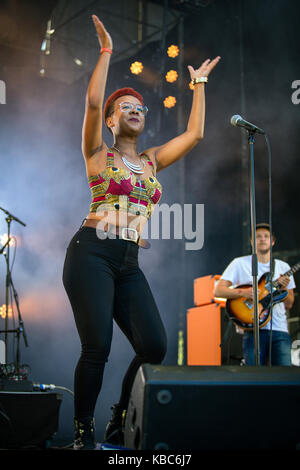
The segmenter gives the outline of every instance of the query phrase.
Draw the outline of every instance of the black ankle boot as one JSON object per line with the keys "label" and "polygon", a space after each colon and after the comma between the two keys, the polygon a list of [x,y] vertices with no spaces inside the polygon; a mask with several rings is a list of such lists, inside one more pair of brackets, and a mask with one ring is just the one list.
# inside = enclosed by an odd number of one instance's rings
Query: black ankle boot
{"label": "black ankle boot", "polygon": [[95,434],[95,421],[93,417],[88,417],[81,419],[74,419],[74,424],[75,432],[73,450],[94,450],[96,446],[94,434]]}
{"label": "black ankle boot", "polygon": [[124,428],[125,424],[126,410],[124,410],[118,405],[120,404],[116,404],[111,407],[112,412],[112,416],[109,422],[106,427],[106,430],[104,436],[104,442],[114,445],[118,445],[123,446],[124,444]]}

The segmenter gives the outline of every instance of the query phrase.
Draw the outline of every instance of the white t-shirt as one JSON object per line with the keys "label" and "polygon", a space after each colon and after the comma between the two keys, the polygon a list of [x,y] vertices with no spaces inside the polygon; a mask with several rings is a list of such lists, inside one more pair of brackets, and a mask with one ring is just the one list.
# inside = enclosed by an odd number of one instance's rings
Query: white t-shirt
{"label": "white t-shirt", "polygon": [[[237,257],[230,263],[222,274],[221,279],[230,281],[234,287],[244,284],[252,284],[253,280],[252,273],[252,255]],[[286,315],[286,309],[284,303],[281,302],[273,306],[272,315],[272,329],[274,330],[288,332],[288,329]],[[277,280],[281,274],[285,274],[290,268],[289,264],[283,261],[276,259],[273,280]],[[258,262],[258,281],[263,274],[270,271],[270,263],[265,264]],[[293,276],[290,276],[290,281],[288,285],[288,289],[296,288]],[[266,326],[261,329],[271,329],[271,324],[269,321]]]}

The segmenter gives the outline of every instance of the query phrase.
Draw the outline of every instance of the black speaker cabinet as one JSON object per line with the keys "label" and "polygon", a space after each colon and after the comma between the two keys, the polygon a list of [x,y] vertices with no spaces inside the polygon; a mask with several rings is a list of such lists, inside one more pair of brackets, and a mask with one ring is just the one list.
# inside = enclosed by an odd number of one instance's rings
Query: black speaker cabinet
{"label": "black speaker cabinet", "polygon": [[138,370],[131,393],[125,424],[125,447],[136,450],[205,450],[298,449],[300,445],[300,368],[295,367],[199,366],[159,366],[144,364]]}
{"label": "black speaker cabinet", "polygon": [[242,345],[243,335],[237,333],[234,323],[231,320],[230,323],[224,308],[221,308],[221,365],[235,365],[239,366],[241,364],[243,357],[243,350]]}
{"label": "black speaker cabinet", "polygon": [[0,449],[20,449],[34,447],[46,448],[47,441],[51,440],[58,428],[59,409],[62,401],[62,395],[57,393],[45,392],[10,392],[0,392]]}

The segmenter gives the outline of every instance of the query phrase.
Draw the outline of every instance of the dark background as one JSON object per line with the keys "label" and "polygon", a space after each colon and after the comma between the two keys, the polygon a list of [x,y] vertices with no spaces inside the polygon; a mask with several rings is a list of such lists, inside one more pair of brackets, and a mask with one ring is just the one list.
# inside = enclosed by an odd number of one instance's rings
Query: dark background
{"label": "dark background", "polygon": [[[179,325],[183,325],[187,309],[193,307],[193,280],[211,274],[221,274],[232,258],[250,253],[248,238],[250,231],[247,132],[229,125],[231,116],[237,114],[265,129],[271,142],[272,158],[273,227],[276,234],[275,254],[292,265],[300,259],[298,203],[299,175],[299,105],[292,103],[292,82],[300,79],[299,50],[299,1],[250,1],[225,0],[194,2],[167,2],[177,15],[183,17],[182,82],[164,84],[162,72],[174,68],[179,70],[178,60],[164,58],[161,37],[112,64],[109,73],[106,97],[118,87],[131,86],[141,92],[150,110],[145,134],[140,141],[140,150],[163,143],[181,132],[180,122],[187,123],[192,100],[187,65],[198,67],[206,59],[220,55],[222,59],[210,76],[206,89],[206,114],[205,137],[184,159],[157,175],[164,188],[162,203],[204,204],[204,247],[200,250],[184,250],[185,240],[153,240],[150,250],[140,250],[140,264],[151,286],[168,333],[169,348],[164,364],[177,364]],[[17,251],[11,250],[12,273],[28,338],[29,348],[21,340],[21,361],[31,366],[30,380],[73,388],[73,372],[81,349],[71,311],[61,280],[66,247],[89,210],[90,196],[81,149],[81,129],[84,112],[84,100],[89,78],[97,59],[98,46],[90,16],[93,12],[101,18],[101,7],[96,3],[76,17],[77,41],[68,42],[68,29],[60,29],[60,41],[53,39],[52,62],[44,77],[40,76],[41,46],[48,20],[57,5],[65,2],[1,1],[0,6],[0,79],[6,83],[6,104],[0,105],[0,142],[1,170],[0,205],[27,224],[25,228],[13,221],[11,230],[17,241]],[[97,436],[100,441],[110,414],[109,406],[118,401],[122,376],[134,353],[116,326],[110,357],[96,411]],[[257,222],[269,220],[268,186],[268,156],[264,136],[256,136],[254,148],[255,156],[256,200]],[[58,438],[72,438],[73,400],[67,393],[61,409]],[[59,53],[64,47],[74,54],[86,49],[87,66],[78,76]],[[128,69],[133,60],[143,60],[145,73],[135,78]],[[165,45],[178,44],[179,27],[168,28]],[[163,108],[161,98],[171,94],[177,97],[177,106],[169,110]],[[1,263],[0,305],[5,304],[5,262]],[[113,38],[123,23],[118,17],[110,32]],[[0,233],[6,233],[5,213],[1,212]],[[16,343],[11,338],[9,353],[12,362],[16,349]],[[298,296],[290,316],[299,317]],[[111,136],[104,130],[107,143],[112,144]],[[0,328],[4,328],[4,320],[0,318]],[[151,2],[157,6],[164,2]],[[76,12],[76,2],[71,3]]]}

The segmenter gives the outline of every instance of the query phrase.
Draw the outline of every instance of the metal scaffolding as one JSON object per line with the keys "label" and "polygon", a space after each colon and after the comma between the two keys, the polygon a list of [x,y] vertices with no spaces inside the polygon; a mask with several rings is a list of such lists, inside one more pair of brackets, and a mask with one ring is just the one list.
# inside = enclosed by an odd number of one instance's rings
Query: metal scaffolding
{"label": "metal scaffolding", "polygon": [[99,51],[99,45],[91,15],[96,14],[103,22],[108,31],[113,31],[114,53],[111,60],[111,65],[139,54],[140,50],[153,41],[157,41],[163,44],[167,33],[178,24],[182,13],[170,8],[167,1],[157,3],[146,0],[134,0],[130,2],[123,0],[115,0],[110,4],[104,0],[95,0],[86,4],[85,0],[77,0],[71,3],[64,0],[60,0],[54,9],[49,20],[42,47],[40,65],[41,75],[61,81],[69,83],[76,81],[83,75],[92,71]]}

